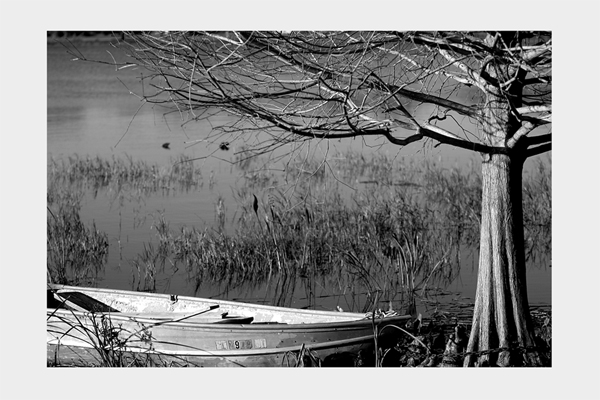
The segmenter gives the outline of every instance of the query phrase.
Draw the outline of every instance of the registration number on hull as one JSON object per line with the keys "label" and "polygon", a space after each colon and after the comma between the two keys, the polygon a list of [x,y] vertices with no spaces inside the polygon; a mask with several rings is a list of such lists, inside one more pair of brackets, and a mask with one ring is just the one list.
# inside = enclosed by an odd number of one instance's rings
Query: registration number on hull
{"label": "registration number on hull", "polygon": [[266,339],[247,339],[241,340],[220,340],[216,341],[216,350],[243,350],[257,348],[266,348]]}

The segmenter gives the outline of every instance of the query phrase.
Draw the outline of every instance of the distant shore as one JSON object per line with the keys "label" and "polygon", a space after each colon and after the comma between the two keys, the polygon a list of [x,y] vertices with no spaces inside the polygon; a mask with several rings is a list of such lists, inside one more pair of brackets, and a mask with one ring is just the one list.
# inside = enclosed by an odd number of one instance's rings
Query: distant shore
{"label": "distant shore", "polygon": [[47,43],[54,43],[67,40],[74,42],[109,42],[116,39],[116,35],[120,33],[109,31],[49,31],[47,34]]}

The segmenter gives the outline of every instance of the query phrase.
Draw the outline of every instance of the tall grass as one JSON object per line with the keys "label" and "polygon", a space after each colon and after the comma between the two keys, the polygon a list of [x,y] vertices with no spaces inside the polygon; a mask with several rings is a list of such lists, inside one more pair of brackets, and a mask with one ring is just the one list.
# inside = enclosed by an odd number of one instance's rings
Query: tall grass
{"label": "tall grass", "polygon": [[204,179],[200,168],[196,167],[193,161],[188,157],[183,155],[175,159],[167,166],[160,166],[142,161],[134,160],[130,157],[124,159],[113,157],[109,160],[98,157],[80,157],[76,155],[65,159],[50,159],[48,167],[48,181],[64,185],[78,183],[89,189],[96,190],[102,188],[108,188],[118,193],[124,190],[137,190],[146,195],[158,192],[163,193],[178,190],[187,190],[204,186]]}
{"label": "tall grass", "polygon": [[[473,167],[465,169],[445,169],[434,163],[409,163],[382,155],[367,158],[357,153],[344,153],[326,161],[301,159],[287,161],[283,173],[272,171],[259,159],[242,159],[239,164],[240,181],[235,190],[235,205],[230,205],[220,196],[215,205],[216,230],[184,227],[175,233],[162,216],[153,225],[157,233],[158,246],[150,242],[132,263],[137,274],[138,290],[156,289],[156,273],[169,265],[176,267],[183,265],[197,289],[206,284],[218,285],[226,290],[243,286],[271,284],[274,304],[289,305],[299,281],[311,303],[316,302],[317,289],[322,288],[339,295],[351,294],[348,306],[355,310],[365,310],[392,301],[409,311],[415,296],[425,296],[455,279],[460,271],[461,251],[478,246],[481,202],[481,177]],[[68,163],[52,162],[48,181],[58,186],[66,182],[86,181],[93,186],[127,184],[152,190],[179,182],[200,186],[200,175],[191,162],[183,162],[169,170],[129,161],[72,158]],[[549,172],[541,162],[535,174],[525,178],[523,190],[526,243],[530,255],[550,252],[551,188]],[[61,256],[57,246],[48,260]],[[226,218],[231,220],[231,229],[226,229]],[[367,300],[355,302],[361,296]]]}
{"label": "tall grass", "polygon": [[[408,180],[415,177],[415,171],[403,171],[403,185],[397,185],[388,178],[394,163],[380,157],[370,165],[350,154],[347,165],[337,166],[349,181],[358,181],[359,175],[369,181],[388,182],[374,187],[370,184],[347,197],[341,192],[348,188],[336,180],[327,179],[326,173],[310,173],[311,169],[322,170],[323,164],[314,163],[290,164],[284,179],[294,183],[292,192],[274,187],[281,177],[247,163],[242,175],[251,174],[247,183],[236,188],[237,208],[234,218],[235,233],[227,234],[222,228],[216,231],[183,228],[179,233],[161,234],[173,238],[164,242],[172,259],[184,265],[198,288],[203,284],[212,283],[228,288],[273,282],[275,304],[286,305],[291,302],[294,288],[299,279],[303,282],[308,298],[314,297],[317,285],[338,293],[367,294],[367,302],[349,304],[350,308],[368,310],[379,300],[395,300],[410,307],[412,295],[422,294],[442,281],[451,281],[457,272],[449,257],[461,240],[447,235],[447,227],[441,226],[443,206],[434,211],[423,199],[426,182],[415,183]],[[216,208],[217,219],[221,221],[224,200],[220,198]],[[448,185],[454,181],[438,179]],[[464,218],[455,212],[454,218]],[[451,230],[462,229],[453,225]]]}
{"label": "tall grass", "polygon": [[[79,284],[92,282],[106,263],[108,255],[108,239],[106,234],[98,231],[94,223],[86,227],[80,217],[81,201],[87,191],[95,196],[100,189],[106,189],[111,202],[116,201],[121,204],[128,199],[133,199],[142,204],[144,198],[155,193],[167,194],[177,191],[185,191],[203,186],[202,172],[185,155],[173,160],[170,166],[164,167],[140,161],[136,161],[129,157],[125,159],[115,158],[108,160],[100,158],[72,156],[65,160],[50,159],[47,170],[48,236],[48,278],[57,283]],[[154,255],[155,249],[151,243],[144,246],[144,252],[130,262],[138,273],[134,279],[139,289],[152,290],[155,286],[156,263],[162,260],[164,268],[164,259]]]}
{"label": "tall grass", "polygon": [[80,213],[82,192],[61,189],[53,185],[48,192],[47,243],[47,268],[48,278],[51,282],[63,284],[88,284],[94,281],[98,273],[105,265],[108,255],[108,239],[106,234],[96,229],[95,223],[88,227],[81,220]]}
{"label": "tall grass", "polygon": [[[199,287],[203,283],[211,282],[233,287],[269,280],[274,273],[279,274],[279,283],[288,285],[297,277],[304,280],[308,293],[316,283],[338,293],[367,293],[367,301],[354,307],[369,309],[377,301],[398,301],[409,309],[413,295],[426,296],[428,291],[438,289],[456,278],[461,268],[461,250],[478,246],[481,202],[481,177],[473,167],[466,169],[444,169],[434,163],[408,164],[380,155],[367,159],[358,153],[342,154],[326,164],[317,160],[287,163],[285,175],[272,174],[258,163],[246,162],[240,173],[250,178],[237,188],[238,209],[234,219],[235,232],[231,234],[185,228],[174,242],[173,251],[177,259],[183,262]],[[537,230],[537,224],[546,227],[551,219],[551,186],[544,166],[541,162],[538,172],[524,183],[524,192],[528,197],[524,204],[527,245],[530,253],[549,250],[549,246],[533,248],[533,243],[543,242],[550,232]]]}

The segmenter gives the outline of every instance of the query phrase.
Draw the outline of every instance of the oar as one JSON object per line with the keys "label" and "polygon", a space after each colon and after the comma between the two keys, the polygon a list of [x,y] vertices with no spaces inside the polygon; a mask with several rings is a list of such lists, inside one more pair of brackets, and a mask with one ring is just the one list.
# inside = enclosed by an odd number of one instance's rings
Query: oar
{"label": "oar", "polygon": [[[163,324],[177,322],[199,315],[213,310],[220,307],[217,303],[216,305],[212,305],[205,309],[189,315],[171,320],[167,320],[158,322],[154,322],[151,318],[130,318],[135,321],[145,320],[150,321],[154,324],[150,327],[154,327],[159,326]],[[146,329],[147,328],[142,326],[142,328],[130,334],[126,340],[126,342],[132,337],[133,337]]]}
{"label": "oar", "polygon": [[[199,315],[213,310],[220,307],[217,303],[216,305],[212,305],[205,309],[199,311],[192,314],[177,318],[169,320],[165,320],[153,323],[155,324],[152,326],[158,326],[166,323],[170,323],[179,322]],[[131,319],[139,321],[141,320],[150,321],[154,322],[153,318],[150,316],[146,317],[140,317],[142,318],[134,317],[130,317]]]}
{"label": "oar", "polygon": [[195,313],[189,315],[174,319],[170,321],[164,321],[167,322],[179,322],[186,319],[191,318],[204,313],[211,311],[220,307],[220,305],[216,304],[217,305],[212,305],[207,309],[205,309]]}

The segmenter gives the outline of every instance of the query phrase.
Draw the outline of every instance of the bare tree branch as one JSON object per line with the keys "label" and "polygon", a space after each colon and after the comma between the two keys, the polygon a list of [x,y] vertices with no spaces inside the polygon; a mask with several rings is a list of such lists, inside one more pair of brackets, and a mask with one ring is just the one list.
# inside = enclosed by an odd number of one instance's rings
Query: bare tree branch
{"label": "bare tree branch", "polygon": [[536,147],[534,147],[527,149],[526,156],[527,158],[530,157],[541,154],[546,152],[551,151],[551,143],[547,143]]}
{"label": "bare tree branch", "polygon": [[480,89],[484,91],[488,89],[489,83],[477,72],[468,67],[466,64],[455,58],[451,55],[448,51],[440,49],[439,51],[441,55],[445,57],[447,60],[460,69],[470,78],[471,83],[477,85]]}
{"label": "bare tree branch", "polygon": [[[144,100],[151,103],[173,103],[179,112],[186,110],[196,119],[207,117],[199,109],[211,107],[240,117],[240,123],[227,128],[228,132],[259,129],[269,133],[278,147],[277,130],[295,135],[299,141],[309,138],[337,139],[361,136],[382,136],[391,143],[402,146],[427,138],[449,145],[484,153],[500,153],[510,151],[537,126],[551,123],[551,105],[549,96],[551,73],[551,40],[545,32],[539,41],[534,34],[517,34],[518,41],[503,33],[472,32],[158,32],[127,35],[130,53],[137,62],[152,72],[147,82],[157,92],[143,95]],[[452,113],[472,118],[482,126],[491,121],[508,121],[502,110],[492,119],[484,118],[483,109],[499,102],[507,103],[522,127],[501,143],[485,136],[496,129],[480,129],[478,137],[462,133],[457,135],[430,123],[442,109],[443,114]],[[460,91],[476,91],[481,100],[467,105],[454,94]],[[413,109],[421,104],[433,105],[433,117],[417,115]],[[409,137],[398,138],[393,132],[399,127],[413,132]],[[513,92],[526,83],[530,82],[528,91],[519,97]],[[295,140],[286,136],[286,142]]]}
{"label": "bare tree branch", "polygon": [[537,105],[520,107],[514,110],[520,114],[536,113],[545,112],[552,112],[552,106],[553,105],[550,104],[546,105]]}
{"label": "bare tree branch", "polygon": [[503,147],[498,147],[490,146],[461,139],[438,127],[427,124],[419,129],[419,132],[428,137],[436,140],[442,143],[461,148],[473,151],[489,154],[505,153],[506,149]]}
{"label": "bare tree branch", "polygon": [[520,129],[509,139],[507,140],[506,145],[507,148],[514,148],[519,141],[535,129],[536,125],[528,121],[524,121]]}
{"label": "bare tree branch", "polygon": [[551,141],[551,134],[543,134],[545,135],[532,136],[527,138],[526,142],[527,146],[531,146],[536,145],[550,143]]}

